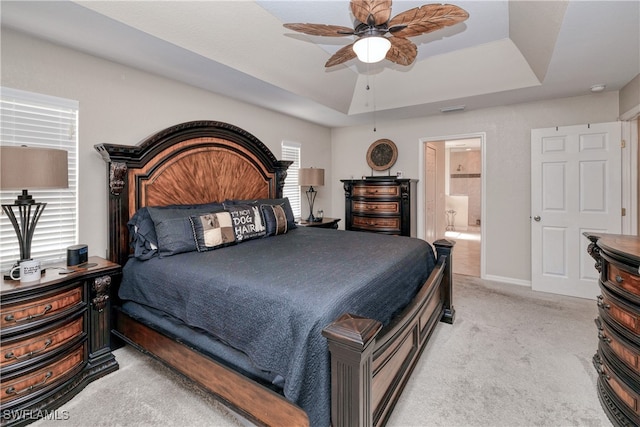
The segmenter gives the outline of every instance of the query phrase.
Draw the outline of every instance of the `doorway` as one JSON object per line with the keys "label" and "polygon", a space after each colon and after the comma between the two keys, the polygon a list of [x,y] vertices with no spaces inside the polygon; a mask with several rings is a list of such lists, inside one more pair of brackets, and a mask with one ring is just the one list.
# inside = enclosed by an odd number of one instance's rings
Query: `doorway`
{"label": "doorway", "polygon": [[454,252],[454,273],[478,277],[484,277],[483,253],[484,249],[483,235],[484,163],[484,133],[475,135],[453,136],[422,141],[424,155],[422,157],[423,220],[425,239],[430,242],[440,238],[456,241]]}

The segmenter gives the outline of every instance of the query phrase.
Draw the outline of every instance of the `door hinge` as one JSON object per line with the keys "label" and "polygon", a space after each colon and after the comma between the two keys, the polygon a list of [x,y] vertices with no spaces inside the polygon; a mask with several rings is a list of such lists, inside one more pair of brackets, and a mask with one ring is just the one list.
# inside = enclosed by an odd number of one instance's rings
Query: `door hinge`
{"label": "door hinge", "polygon": [[623,138],[623,140],[621,140],[621,148],[625,148],[626,146],[626,142]]}
{"label": "door hinge", "polygon": [[622,208],[621,211],[621,216],[624,216],[622,217],[626,216],[626,208]]}

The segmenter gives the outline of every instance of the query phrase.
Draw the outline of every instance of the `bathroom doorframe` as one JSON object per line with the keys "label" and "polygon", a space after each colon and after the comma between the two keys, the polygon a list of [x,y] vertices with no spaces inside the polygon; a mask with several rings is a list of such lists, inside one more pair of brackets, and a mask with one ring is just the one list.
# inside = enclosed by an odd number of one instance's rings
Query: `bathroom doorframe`
{"label": "bathroom doorframe", "polygon": [[[487,219],[486,208],[486,132],[449,135],[434,137],[419,138],[419,173],[420,179],[417,186],[417,206],[419,206],[417,217],[417,234],[419,238],[425,239],[426,228],[425,223],[425,194],[426,188],[424,183],[426,178],[425,161],[425,148],[427,143],[438,144],[438,148],[445,149],[445,141],[476,138],[480,139],[481,165],[481,218],[480,231],[481,235],[480,264],[480,278],[485,278],[486,274],[486,243],[487,239],[486,230]],[[445,174],[445,171],[438,171],[439,174]],[[442,177],[446,180],[446,175]],[[441,209],[446,209],[443,205]]]}

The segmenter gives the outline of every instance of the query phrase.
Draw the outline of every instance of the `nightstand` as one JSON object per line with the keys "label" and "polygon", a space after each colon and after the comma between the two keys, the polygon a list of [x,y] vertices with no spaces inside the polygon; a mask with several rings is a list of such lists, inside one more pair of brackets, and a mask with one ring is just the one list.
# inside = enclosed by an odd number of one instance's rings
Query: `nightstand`
{"label": "nightstand", "polygon": [[72,273],[60,274],[67,269],[65,264],[42,266],[47,270],[39,281],[26,284],[10,280],[2,280],[0,288],[0,402],[2,409],[1,425],[24,425],[46,416],[63,416],[52,412],[74,396],[91,381],[118,369],[118,365],[111,351],[109,289],[116,286],[121,277],[121,266],[98,257],[89,257],[88,268],[74,268]]}
{"label": "nightstand", "polygon": [[333,218],[323,217],[322,221],[314,222],[310,222],[303,220],[298,223],[299,226],[312,227],[326,228],[333,229],[337,229],[338,227],[339,218]]}

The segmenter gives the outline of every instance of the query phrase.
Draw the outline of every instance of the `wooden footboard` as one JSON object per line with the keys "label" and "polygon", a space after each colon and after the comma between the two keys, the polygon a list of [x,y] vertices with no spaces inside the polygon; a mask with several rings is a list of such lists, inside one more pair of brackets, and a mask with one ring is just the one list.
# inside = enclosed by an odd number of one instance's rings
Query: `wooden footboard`
{"label": "wooden footboard", "polygon": [[441,240],[434,243],[438,254],[438,264],[414,300],[393,323],[383,329],[380,322],[346,314],[324,329],[323,334],[327,339],[331,356],[332,405],[331,414],[333,426],[381,426],[385,424],[412,372],[438,320],[449,323],[453,322],[455,312],[452,303],[452,242]]}

